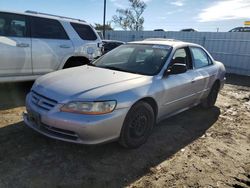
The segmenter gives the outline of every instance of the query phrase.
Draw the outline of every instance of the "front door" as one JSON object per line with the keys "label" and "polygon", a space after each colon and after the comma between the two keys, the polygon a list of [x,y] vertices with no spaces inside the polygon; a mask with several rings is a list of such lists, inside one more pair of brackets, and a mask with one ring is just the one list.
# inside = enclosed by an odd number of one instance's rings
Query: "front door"
{"label": "front door", "polygon": [[177,63],[179,64],[183,64],[187,66],[187,70],[185,73],[177,74],[172,74],[166,77],[161,79],[162,84],[161,84],[164,89],[161,99],[161,105],[159,113],[159,117],[165,116],[179,111],[193,105],[195,101],[195,95],[197,91],[198,88],[196,88],[196,82],[192,82],[198,75],[193,69],[191,56],[187,48],[179,48],[181,49],[177,49],[171,61],[170,65],[173,64]]}
{"label": "front door", "polygon": [[31,55],[31,40],[28,34],[28,28],[26,18],[24,15],[13,14],[0,12],[0,76],[15,76],[30,75],[32,74]]}

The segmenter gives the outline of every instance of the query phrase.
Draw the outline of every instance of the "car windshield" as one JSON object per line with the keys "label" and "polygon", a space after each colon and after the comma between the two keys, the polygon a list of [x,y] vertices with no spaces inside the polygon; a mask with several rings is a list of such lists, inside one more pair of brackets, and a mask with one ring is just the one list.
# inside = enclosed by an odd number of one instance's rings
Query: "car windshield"
{"label": "car windshield", "polygon": [[125,44],[127,45],[122,45],[113,50],[100,58],[94,62],[95,66],[109,69],[122,71],[127,72],[140,74],[145,75],[155,75],[160,72],[161,69],[166,61],[171,50],[171,47],[166,45],[155,45],[135,44]]}

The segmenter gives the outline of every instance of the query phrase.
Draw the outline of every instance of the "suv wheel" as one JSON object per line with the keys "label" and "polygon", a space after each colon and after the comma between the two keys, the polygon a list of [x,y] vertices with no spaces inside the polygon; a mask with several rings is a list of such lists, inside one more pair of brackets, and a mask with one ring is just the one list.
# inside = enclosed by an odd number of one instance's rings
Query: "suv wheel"
{"label": "suv wheel", "polygon": [[136,148],[140,146],[146,142],[149,136],[150,135],[155,122],[155,117],[154,112],[152,108],[148,103],[142,102],[138,102],[130,109],[124,121],[120,137],[119,142],[123,147],[130,148]]}
{"label": "suv wheel", "polygon": [[80,66],[87,64],[87,63],[79,59],[76,59],[68,61],[64,66],[63,69],[75,67]]}

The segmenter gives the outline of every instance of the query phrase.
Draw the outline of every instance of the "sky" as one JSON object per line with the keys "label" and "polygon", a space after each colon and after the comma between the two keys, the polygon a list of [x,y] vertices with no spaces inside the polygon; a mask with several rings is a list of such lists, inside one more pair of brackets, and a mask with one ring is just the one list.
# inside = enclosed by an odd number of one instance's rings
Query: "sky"
{"label": "sky", "polygon": [[[148,5],[143,15],[145,20],[144,25],[144,30],[164,29],[166,31],[177,31],[186,28],[193,28],[199,31],[220,31],[225,32],[235,27],[242,26],[244,25],[244,21],[250,21],[250,0],[143,0]],[[0,0],[0,10],[24,12],[26,10],[30,10],[65,16],[82,19],[92,24],[97,23],[103,23],[103,8],[104,0]],[[129,5],[127,0],[107,0],[107,10],[106,21],[112,21],[112,16],[116,14],[116,8],[125,8]],[[122,30],[113,24],[112,26],[117,30]]]}

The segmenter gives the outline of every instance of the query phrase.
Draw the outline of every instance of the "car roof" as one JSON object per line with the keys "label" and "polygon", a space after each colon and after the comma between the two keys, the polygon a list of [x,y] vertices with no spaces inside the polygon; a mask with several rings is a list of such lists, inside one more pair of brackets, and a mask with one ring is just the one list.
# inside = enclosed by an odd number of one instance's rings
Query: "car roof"
{"label": "car roof", "polygon": [[250,31],[250,27],[249,26],[246,26],[242,27],[236,27],[230,30],[229,31],[229,32],[233,32],[233,30],[236,30],[238,32],[241,30],[246,32]]}
{"label": "car roof", "polygon": [[154,38],[152,39],[148,39],[141,41],[128,42],[130,43],[128,44],[143,44],[160,45],[165,45],[174,47],[185,46],[199,46],[199,47],[201,46],[193,43],[191,43],[185,42],[173,39],[158,38]]}
{"label": "car roof", "polygon": [[91,25],[86,22],[86,21],[79,19],[72,18],[68,17],[60,16],[61,15],[56,15],[44,13],[33,11],[28,10],[24,12],[10,11],[0,10],[0,12],[5,13],[11,13],[15,14],[31,16],[45,18],[58,20],[63,21],[77,23],[89,25]]}

